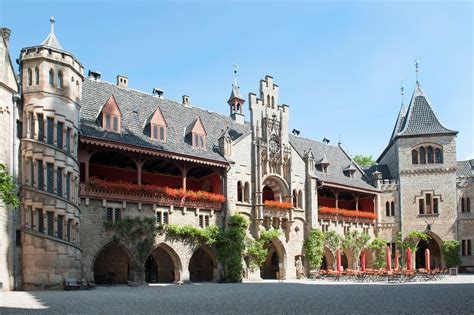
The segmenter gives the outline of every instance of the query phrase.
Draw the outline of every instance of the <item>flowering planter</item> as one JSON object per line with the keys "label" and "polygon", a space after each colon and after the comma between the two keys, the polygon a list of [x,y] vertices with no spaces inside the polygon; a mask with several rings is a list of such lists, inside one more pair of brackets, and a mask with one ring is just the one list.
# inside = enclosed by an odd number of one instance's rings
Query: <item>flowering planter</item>
{"label": "flowering planter", "polygon": [[183,189],[176,189],[167,187],[163,187],[151,185],[141,185],[120,181],[106,181],[95,178],[91,178],[90,185],[80,184],[80,193],[81,197],[97,198],[124,201],[131,201],[169,206],[173,206],[220,210],[225,200],[223,195],[201,191],[187,191]]}
{"label": "flowering planter", "polygon": [[266,200],[263,205],[267,208],[278,210],[289,210],[293,208],[292,204],[288,202],[282,202],[270,200]]}
{"label": "flowering planter", "polygon": [[364,211],[351,210],[341,209],[326,207],[320,207],[318,212],[320,218],[329,218],[332,220],[344,221],[357,222],[368,222],[372,223],[377,217],[375,213],[368,212]]}

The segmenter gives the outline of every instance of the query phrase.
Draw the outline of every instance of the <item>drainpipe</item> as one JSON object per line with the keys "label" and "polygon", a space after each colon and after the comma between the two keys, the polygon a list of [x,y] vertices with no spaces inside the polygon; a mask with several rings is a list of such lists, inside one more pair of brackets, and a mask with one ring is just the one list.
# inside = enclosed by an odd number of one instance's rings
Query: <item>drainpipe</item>
{"label": "drainpipe", "polygon": [[[17,175],[18,155],[19,154],[18,147],[18,138],[17,131],[16,125],[18,104],[20,103],[21,99],[20,94],[16,93],[12,97],[13,108],[12,109],[11,124],[13,131],[12,149],[10,153],[10,173],[13,179],[17,196],[19,195],[19,191],[17,187],[18,180],[17,179],[18,173]],[[17,240],[16,236],[17,224],[17,208],[13,208],[12,211],[13,220],[12,221],[12,241],[13,239],[12,248],[13,270],[13,286],[14,290],[18,290],[19,288],[18,278],[19,272],[18,268],[19,266],[17,254]]]}

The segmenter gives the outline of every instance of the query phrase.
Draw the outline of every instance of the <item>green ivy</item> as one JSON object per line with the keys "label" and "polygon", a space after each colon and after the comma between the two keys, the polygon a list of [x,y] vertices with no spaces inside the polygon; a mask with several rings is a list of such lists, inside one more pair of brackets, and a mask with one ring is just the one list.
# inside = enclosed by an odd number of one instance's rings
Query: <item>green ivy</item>
{"label": "green ivy", "polygon": [[19,205],[19,201],[16,192],[16,185],[15,185],[12,177],[8,173],[5,165],[0,163],[0,199],[4,201],[6,205],[16,209]]}
{"label": "green ivy", "polygon": [[324,255],[324,249],[325,235],[322,231],[318,230],[313,230],[305,241],[304,246],[305,251],[307,260],[311,269],[315,269],[319,271]]}
{"label": "green ivy", "polygon": [[178,239],[185,242],[188,242],[194,245],[207,245],[213,247],[216,242],[219,238],[220,230],[216,225],[211,225],[204,229],[197,228],[191,225],[167,224],[159,227],[160,231],[161,232],[165,233],[167,238],[174,239]]}
{"label": "green ivy", "polygon": [[[330,250],[334,257],[336,257],[336,251],[342,249],[342,246],[343,238],[338,234],[334,231],[329,231],[324,233],[325,235],[325,239],[324,243],[326,247]],[[336,270],[336,259],[334,259],[333,265],[333,269]]]}
{"label": "green ivy", "polygon": [[370,237],[367,233],[362,233],[356,230],[352,231],[351,231],[344,236],[343,245],[343,247],[348,249],[352,251],[354,255],[356,267],[356,270],[360,269],[359,268],[360,261],[359,259],[361,251],[366,248],[370,239]]}
{"label": "green ivy", "polygon": [[143,265],[147,257],[154,247],[156,236],[158,232],[154,218],[144,217],[146,218],[136,217],[126,217],[119,221],[113,222],[107,221],[103,223],[106,230],[113,231],[114,235],[112,237],[115,242],[119,242],[125,245],[132,253],[132,268],[135,270],[138,277],[142,277],[143,273]]}
{"label": "green ivy", "polygon": [[416,252],[419,241],[426,241],[430,239],[429,235],[423,232],[411,231],[406,237],[404,242],[401,238],[401,232],[398,232],[397,239],[397,245],[401,248],[405,249],[409,248],[413,252],[412,253]]}
{"label": "green ivy", "polygon": [[455,240],[448,240],[443,242],[442,247],[442,251],[446,265],[447,268],[458,267],[461,263],[460,252],[461,244],[459,241]]}
{"label": "green ivy", "polygon": [[266,259],[268,253],[267,244],[272,240],[279,237],[281,234],[281,232],[274,229],[268,229],[260,232],[260,236],[258,239],[254,239],[247,237],[246,242],[246,249],[245,254],[249,259],[250,269],[255,270],[259,269],[264,263]]}

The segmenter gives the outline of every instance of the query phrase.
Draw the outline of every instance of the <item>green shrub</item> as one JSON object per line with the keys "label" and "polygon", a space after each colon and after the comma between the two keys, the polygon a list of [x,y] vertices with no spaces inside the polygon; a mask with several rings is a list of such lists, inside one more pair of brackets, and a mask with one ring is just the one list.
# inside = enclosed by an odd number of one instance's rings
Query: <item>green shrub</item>
{"label": "green shrub", "polygon": [[456,267],[460,265],[461,264],[461,260],[459,252],[460,252],[461,244],[459,241],[455,240],[448,240],[443,242],[442,247],[442,251],[446,265],[447,268]]}
{"label": "green shrub", "polygon": [[324,255],[324,247],[325,235],[322,231],[318,230],[313,230],[305,241],[304,246],[306,257],[307,260],[311,269],[315,269],[319,271]]}

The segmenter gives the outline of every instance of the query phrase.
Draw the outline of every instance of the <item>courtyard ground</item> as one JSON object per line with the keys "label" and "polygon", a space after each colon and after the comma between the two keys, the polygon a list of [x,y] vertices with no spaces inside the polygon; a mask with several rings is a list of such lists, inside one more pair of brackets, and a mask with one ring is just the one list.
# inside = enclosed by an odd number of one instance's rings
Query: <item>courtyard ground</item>
{"label": "courtyard ground", "polygon": [[213,283],[174,285],[159,285],[136,287],[119,286],[111,287],[99,287],[95,290],[70,291],[0,292],[0,314],[28,314],[32,313],[47,314],[153,314],[161,313],[185,314],[277,314],[286,313],[290,314],[327,313],[362,314],[372,313],[385,314],[474,314],[474,275],[464,275],[439,281],[426,283],[388,284],[371,284],[339,283],[315,281],[266,281],[237,284],[221,284]]}

